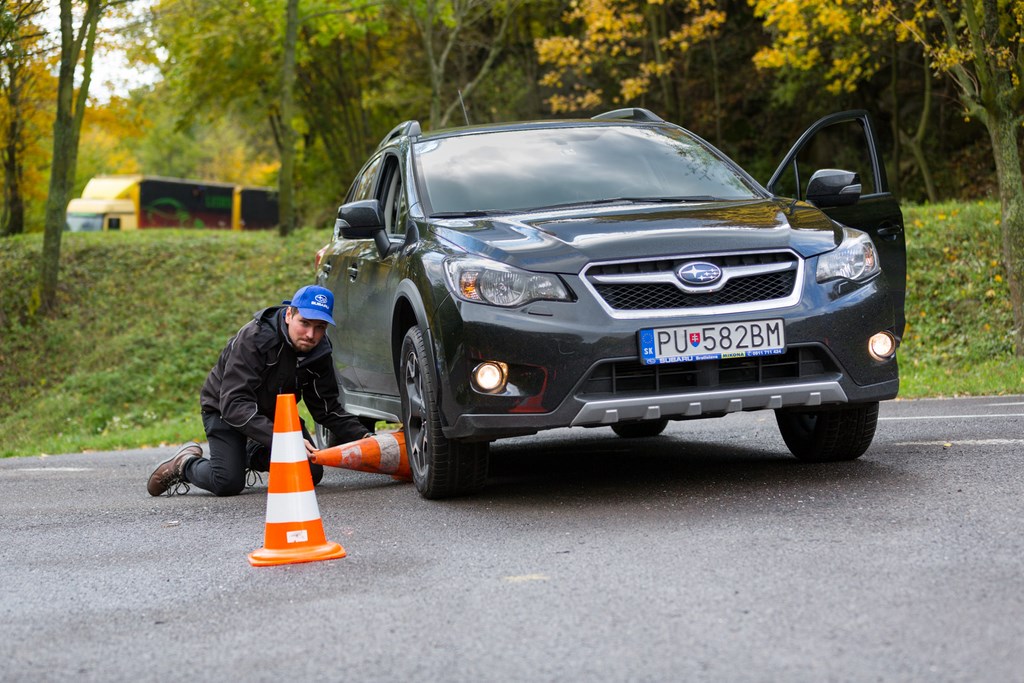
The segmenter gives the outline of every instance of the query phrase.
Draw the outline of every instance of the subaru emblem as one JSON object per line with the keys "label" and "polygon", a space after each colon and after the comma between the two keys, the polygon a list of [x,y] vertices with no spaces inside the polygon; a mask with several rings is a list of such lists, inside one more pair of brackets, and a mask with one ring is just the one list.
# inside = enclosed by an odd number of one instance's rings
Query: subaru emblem
{"label": "subaru emblem", "polygon": [[705,262],[689,262],[676,269],[675,273],[678,279],[685,284],[697,286],[703,286],[712,284],[718,281],[722,275],[721,269],[713,264]]}

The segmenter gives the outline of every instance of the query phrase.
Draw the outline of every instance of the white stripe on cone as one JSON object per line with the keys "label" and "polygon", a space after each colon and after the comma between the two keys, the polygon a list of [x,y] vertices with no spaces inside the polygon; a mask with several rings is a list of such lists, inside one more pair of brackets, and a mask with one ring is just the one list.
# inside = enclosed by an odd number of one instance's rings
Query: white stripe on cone
{"label": "white stripe on cone", "polygon": [[274,432],[272,442],[272,461],[281,462],[300,462],[306,460],[307,458],[303,435],[301,431],[296,431],[292,432]]}
{"label": "white stripe on cone", "polygon": [[289,493],[268,493],[266,516],[266,523],[298,523],[319,520],[320,516],[314,490]]}
{"label": "white stripe on cone", "polygon": [[401,449],[396,438],[392,435],[387,433],[382,433],[372,437],[377,441],[380,448],[380,469],[386,473],[392,473],[398,471],[401,461]]}

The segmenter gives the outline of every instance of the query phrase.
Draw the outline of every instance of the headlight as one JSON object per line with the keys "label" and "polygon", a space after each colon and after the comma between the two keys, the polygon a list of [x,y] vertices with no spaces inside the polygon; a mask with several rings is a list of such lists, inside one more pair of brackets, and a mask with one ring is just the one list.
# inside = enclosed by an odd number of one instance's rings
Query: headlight
{"label": "headlight", "polygon": [[842,243],[832,251],[819,256],[817,265],[816,278],[819,283],[838,278],[860,281],[870,278],[880,271],[878,252],[867,233],[844,227],[844,238]]}
{"label": "headlight", "polygon": [[452,258],[445,261],[449,285],[454,294],[463,300],[505,307],[520,306],[536,300],[571,301],[567,288],[557,276],[529,272],[494,261],[470,258]]}

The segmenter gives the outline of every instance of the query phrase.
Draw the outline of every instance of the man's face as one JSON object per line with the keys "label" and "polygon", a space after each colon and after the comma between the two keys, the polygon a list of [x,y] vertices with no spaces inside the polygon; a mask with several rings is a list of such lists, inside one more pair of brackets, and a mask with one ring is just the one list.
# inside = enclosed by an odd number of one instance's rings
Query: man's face
{"label": "man's face", "polygon": [[287,309],[285,320],[287,326],[289,339],[296,350],[305,353],[312,351],[321,341],[326,331],[328,325],[326,321],[305,319],[296,309]]}

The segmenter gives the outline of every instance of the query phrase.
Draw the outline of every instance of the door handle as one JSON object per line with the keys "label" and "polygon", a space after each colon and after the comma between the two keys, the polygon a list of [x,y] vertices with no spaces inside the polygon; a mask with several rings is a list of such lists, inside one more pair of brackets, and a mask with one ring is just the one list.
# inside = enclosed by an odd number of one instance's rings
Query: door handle
{"label": "door handle", "polygon": [[355,281],[358,275],[358,265],[350,265],[347,270],[350,281]]}
{"label": "door handle", "polygon": [[332,264],[328,262],[324,263],[320,266],[322,271],[325,276],[329,274],[332,268]]}
{"label": "door handle", "polygon": [[882,223],[877,230],[877,234],[881,237],[886,238],[894,238],[902,232],[903,232],[903,226],[887,221]]}

